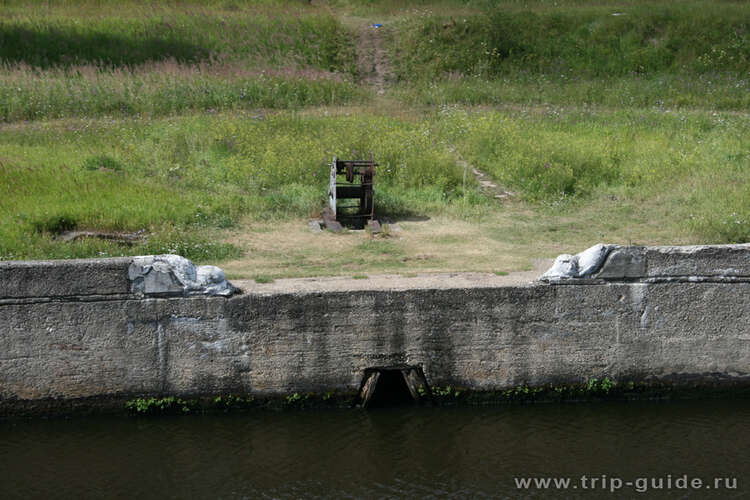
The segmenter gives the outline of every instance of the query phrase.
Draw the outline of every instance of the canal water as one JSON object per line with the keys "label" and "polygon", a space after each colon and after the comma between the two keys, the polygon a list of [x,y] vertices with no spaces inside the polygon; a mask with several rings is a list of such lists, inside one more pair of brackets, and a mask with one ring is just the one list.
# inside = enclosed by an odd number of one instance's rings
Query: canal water
{"label": "canal water", "polygon": [[[668,402],[619,402],[456,408],[404,408],[367,411],[353,410],[298,411],[153,418],[91,418],[0,422],[0,498],[132,498],[142,499],[187,498],[224,499],[265,498],[379,498],[391,499],[440,498],[677,498],[681,499],[750,498],[750,401],[703,400]],[[558,479],[558,487],[544,485],[545,478]]]}

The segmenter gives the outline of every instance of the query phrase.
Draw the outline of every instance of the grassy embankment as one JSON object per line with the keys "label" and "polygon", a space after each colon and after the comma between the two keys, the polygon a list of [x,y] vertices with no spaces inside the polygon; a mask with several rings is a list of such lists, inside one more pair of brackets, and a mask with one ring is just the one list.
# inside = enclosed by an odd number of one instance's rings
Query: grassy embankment
{"label": "grassy embankment", "polygon": [[[419,10],[399,8],[389,1],[362,5],[332,1],[329,8],[290,2],[281,7],[262,2],[180,4],[180,8],[117,2],[7,2],[0,28],[0,119],[6,123],[0,130],[0,259],[177,252],[199,261],[219,261],[233,276],[278,276],[428,270],[509,270],[527,267],[532,259],[581,249],[598,241],[646,243],[734,242],[750,240],[750,122],[747,115],[750,56],[750,6],[720,1],[707,10],[698,3],[605,3],[591,8],[583,3],[511,2],[488,9],[486,2],[419,2]],[[326,191],[326,159],[372,152],[378,161],[378,212],[400,220],[403,231],[386,239],[308,233],[304,219],[320,209]],[[361,82],[354,59],[355,18],[387,22],[382,37],[390,54],[395,81],[385,96],[376,97]],[[129,247],[93,239],[66,243],[54,238],[58,231],[72,228],[147,232],[147,242]],[[516,195],[501,203],[480,191],[471,173],[455,162],[458,154]]]}
{"label": "grassy embankment", "polygon": [[332,105],[361,100],[365,93],[352,83],[355,76],[354,54],[344,27],[330,15],[292,2],[275,7],[270,3],[187,2],[176,4],[153,2],[83,2],[6,2],[0,22],[0,122],[70,117],[161,115],[193,111],[269,108],[296,108],[312,105]]}
{"label": "grassy embankment", "polygon": [[432,13],[400,18],[392,33],[395,40],[392,49],[399,97],[412,104],[435,105],[457,103],[467,105],[487,104],[601,106],[610,108],[689,107],[695,109],[726,110],[747,109],[750,105],[750,10],[745,2],[711,2],[597,2],[589,7],[583,2],[541,2],[509,2],[480,15],[437,15]]}

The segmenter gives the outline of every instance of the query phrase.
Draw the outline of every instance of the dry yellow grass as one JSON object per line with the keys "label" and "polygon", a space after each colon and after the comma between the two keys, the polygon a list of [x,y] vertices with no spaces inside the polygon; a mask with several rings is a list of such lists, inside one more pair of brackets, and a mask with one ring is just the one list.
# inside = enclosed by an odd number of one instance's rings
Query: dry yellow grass
{"label": "dry yellow grass", "polygon": [[221,264],[230,277],[237,279],[330,276],[395,273],[399,274],[464,271],[485,272],[508,272],[529,270],[541,259],[550,259],[561,253],[576,253],[599,242],[622,244],[686,244],[699,242],[659,216],[670,209],[660,205],[658,200],[640,204],[624,204],[617,199],[606,198],[587,205],[574,213],[559,214],[547,209],[533,208],[519,202],[508,202],[478,219],[465,219],[444,215],[427,218],[397,221],[398,231],[392,231],[385,237],[373,237],[364,231],[349,231],[339,235],[330,232],[314,233],[308,228],[307,219],[263,222],[249,219],[225,239],[246,251],[242,258],[226,261]]}

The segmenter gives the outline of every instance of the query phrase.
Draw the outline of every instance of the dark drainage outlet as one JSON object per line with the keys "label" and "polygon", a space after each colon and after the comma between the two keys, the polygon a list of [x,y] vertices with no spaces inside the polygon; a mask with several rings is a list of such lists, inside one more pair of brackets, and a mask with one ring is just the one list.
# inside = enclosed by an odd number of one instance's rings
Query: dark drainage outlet
{"label": "dark drainage outlet", "polygon": [[421,366],[401,365],[403,366],[378,367],[366,368],[355,405],[364,408],[377,408],[410,405],[422,402],[431,402],[432,396]]}

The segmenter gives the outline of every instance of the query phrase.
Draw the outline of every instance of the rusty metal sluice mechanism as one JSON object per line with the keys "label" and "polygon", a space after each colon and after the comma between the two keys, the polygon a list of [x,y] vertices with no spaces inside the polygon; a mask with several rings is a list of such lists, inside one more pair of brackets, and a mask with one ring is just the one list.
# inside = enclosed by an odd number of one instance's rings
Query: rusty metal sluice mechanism
{"label": "rusty metal sluice mechanism", "polygon": [[373,232],[379,232],[380,226],[378,222],[374,217],[374,180],[376,164],[371,155],[369,160],[340,160],[334,157],[330,165],[330,180],[328,198],[328,206],[323,213],[323,220],[327,228],[336,232],[343,230],[342,222],[350,227],[361,228],[366,224]]}

